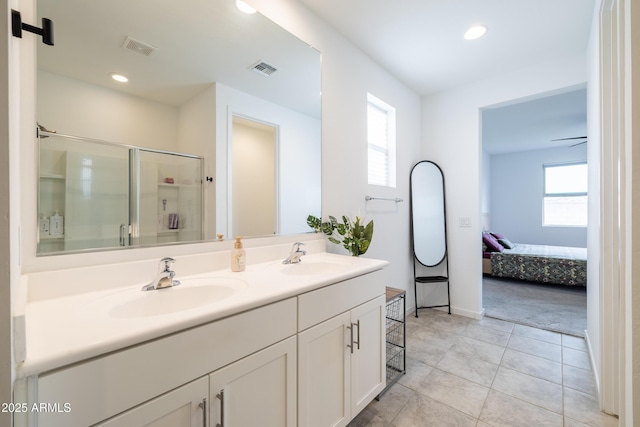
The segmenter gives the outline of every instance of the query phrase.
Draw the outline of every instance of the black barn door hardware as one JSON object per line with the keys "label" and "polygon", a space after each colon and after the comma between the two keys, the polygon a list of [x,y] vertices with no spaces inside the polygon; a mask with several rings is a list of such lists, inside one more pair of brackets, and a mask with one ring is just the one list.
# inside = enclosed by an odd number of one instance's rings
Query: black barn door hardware
{"label": "black barn door hardware", "polygon": [[23,30],[42,36],[42,40],[44,44],[52,46],[54,45],[53,36],[53,22],[47,18],[42,18],[42,29],[22,22],[20,12],[12,9],[11,11],[12,15],[12,33],[14,37],[22,38],[22,32]]}

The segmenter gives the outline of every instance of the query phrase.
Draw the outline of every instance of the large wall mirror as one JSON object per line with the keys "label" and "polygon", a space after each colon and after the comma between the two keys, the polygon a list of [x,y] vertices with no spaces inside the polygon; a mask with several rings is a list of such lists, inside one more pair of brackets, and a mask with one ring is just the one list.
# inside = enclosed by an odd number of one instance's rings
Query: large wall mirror
{"label": "large wall mirror", "polygon": [[[109,249],[125,246],[169,244],[214,239],[217,234],[250,236],[307,232],[306,215],[320,213],[321,147],[320,53],[261,14],[244,14],[236,8],[234,0],[132,1],[37,0],[38,15],[54,21],[55,47],[38,44],[36,114],[39,125],[60,135],[39,140],[38,255]],[[61,215],[64,230],[81,230],[73,242],[65,242],[66,236],[51,238],[51,225],[57,226]],[[104,214],[110,200],[120,203],[136,194],[136,187],[141,198],[128,201],[135,209],[118,206],[119,219]],[[84,197],[78,188],[107,196],[94,206],[67,202]],[[154,153],[138,159],[139,168],[132,171],[137,149]],[[190,187],[179,192],[191,194],[188,198],[171,198],[178,186]],[[119,228],[114,238],[104,239],[104,229]],[[115,73],[129,78],[126,84],[112,79]],[[89,142],[100,141],[99,156]],[[129,152],[117,149],[119,145],[136,148]],[[69,136],[73,149],[64,148]],[[192,193],[200,188],[202,199]]]}

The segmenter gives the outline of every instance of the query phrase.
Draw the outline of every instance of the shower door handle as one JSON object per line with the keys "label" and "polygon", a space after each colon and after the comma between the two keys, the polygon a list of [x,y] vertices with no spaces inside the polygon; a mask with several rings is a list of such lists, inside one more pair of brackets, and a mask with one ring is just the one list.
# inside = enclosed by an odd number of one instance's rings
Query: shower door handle
{"label": "shower door handle", "polygon": [[126,224],[121,224],[120,227],[120,242],[119,240],[120,246],[127,246],[126,241],[127,233],[128,235],[127,230],[128,228]]}

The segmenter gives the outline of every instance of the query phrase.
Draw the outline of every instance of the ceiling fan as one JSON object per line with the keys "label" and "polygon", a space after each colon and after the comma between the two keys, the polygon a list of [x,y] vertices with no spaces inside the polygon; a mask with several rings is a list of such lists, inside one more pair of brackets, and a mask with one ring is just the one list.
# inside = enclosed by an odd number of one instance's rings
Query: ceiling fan
{"label": "ceiling fan", "polygon": [[554,139],[551,141],[555,141],[574,140],[579,140],[583,139],[583,141],[578,142],[572,145],[569,146],[572,147],[586,143],[587,143],[587,136],[578,136],[576,137],[562,138],[558,139]]}

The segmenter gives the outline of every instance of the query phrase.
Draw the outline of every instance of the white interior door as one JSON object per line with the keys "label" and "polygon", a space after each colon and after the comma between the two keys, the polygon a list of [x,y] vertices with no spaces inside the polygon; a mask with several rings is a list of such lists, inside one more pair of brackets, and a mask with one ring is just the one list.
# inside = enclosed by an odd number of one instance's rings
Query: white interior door
{"label": "white interior door", "polygon": [[276,219],[277,179],[277,150],[276,137],[277,133],[275,127],[239,117],[233,117],[233,124],[231,158],[231,223],[232,237],[236,235],[249,236],[257,236],[274,234],[278,232]]}

